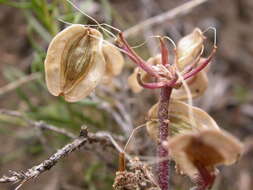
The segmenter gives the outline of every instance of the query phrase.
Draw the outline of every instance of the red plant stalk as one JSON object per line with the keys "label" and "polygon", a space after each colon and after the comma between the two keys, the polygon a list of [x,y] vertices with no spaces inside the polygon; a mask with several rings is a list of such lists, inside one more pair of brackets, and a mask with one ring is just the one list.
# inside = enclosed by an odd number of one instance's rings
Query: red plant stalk
{"label": "red plant stalk", "polygon": [[[158,81],[154,83],[144,83],[141,79],[140,73],[136,76],[139,83],[142,87],[152,89],[161,88],[159,103],[158,116],[160,125],[159,126],[159,142],[157,146],[157,156],[159,161],[158,166],[158,183],[161,190],[169,190],[169,163],[168,154],[168,150],[163,147],[162,144],[163,141],[166,141],[169,135],[169,121],[168,110],[171,93],[173,88],[173,84],[175,84],[177,80],[177,76],[174,74],[174,78],[169,81],[159,81],[162,77],[148,64],[139,57],[131,48],[125,40],[122,33],[119,36],[119,45],[126,53],[132,61],[148,73],[157,78]],[[171,65],[169,65],[168,60],[168,50],[165,45],[163,37],[160,40],[162,59],[162,64],[169,70]]]}
{"label": "red plant stalk", "polygon": [[[170,166],[169,168],[170,163],[169,159],[164,159],[169,157],[169,153],[167,149],[162,146],[162,142],[168,140],[169,132],[170,134],[169,127],[169,114],[168,107],[169,109],[170,98],[172,91],[172,87],[168,86],[165,86],[161,88],[159,100],[158,116],[159,122],[159,139],[157,147],[157,155],[160,160],[163,160],[158,163],[158,183],[161,189],[162,190],[169,190],[169,174]],[[170,66],[168,62],[168,50],[165,45],[164,40],[163,38],[160,38],[161,53],[162,63],[163,65],[168,67]]]}
{"label": "red plant stalk", "polygon": [[168,150],[166,149],[162,146],[162,142],[167,140],[168,137],[170,132],[169,129],[169,121],[168,110],[170,98],[172,90],[172,88],[170,87],[163,87],[162,89],[161,87],[159,106],[158,112],[159,124],[159,142],[157,146],[157,155],[159,160],[163,160],[158,163],[158,183],[161,189],[162,190],[168,190],[169,188],[169,159],[165,159],[163,158],[168,158],[169,154],[168,155]]}
{"label": "red plant stalk", "polygon": [[121,49],[122,48],[132,61],[145,71],[151,75],[157,78],[159,78],[159,74],[153,69],[151,65],[147,64],[143,59],[136,54],[128,44],[126,40],[124,38],[123,33],[119,33],[118,45]]}
{"label": "red plant stalk", "polygon": [[204,190],[211,189],[212,186],[215,180],[216,174],[215,176],[215,172],[211,172],[199,163],[195,163],[196,167],[198,168],[199,174],[199,175],[196,180],[196,185],[197,185],[194,190]]}
{"label": "red plant stalk", "polygon": [[[152,89],[161,88],[160,96],[159,101],[158,115],[159,123],[159,139],[157,147],[157,156],[159,161],[158,166],[158,183],[161,189],[162,190],[169,190],[169,154],[168,150],[163,147],[162,144],[163,141],[167,141],[170,134],[169,126],[170,124],[168,110],[169,108],[170,98],[172,91],[175,86],[180,85],[180,83],[177,83],[178,77],[174,69],[173,65],[169,63],[168,59],[169,53],[164,42],[164,38],[161,37],[160,40],[161,51],[162,59],[161,57],[162,64],[167,71],[165,69],[165,77],[162,72],[161,74],[150,65],[137,55],[128,44],[124,38],[122,33],[119,33],[118,45],[135,64],[151,75],[157,79],[157,82],[146,83],[142,81],[140,72],[137,76],[137,79],[140,85],[145,88]],[[188,79],[195,75],[202,70],[208,65],[214,54],[216,50],[215,46],[210,56],[200,65],[196,68],[183,75],[184,79]],[[206,184],[200,183],[197,190],[204,190],[209,183]],[[207,178],[208,179],[203,178],[205,182],[213,182]],[[167,72],[173,77],[166,77],[166,73]]]}

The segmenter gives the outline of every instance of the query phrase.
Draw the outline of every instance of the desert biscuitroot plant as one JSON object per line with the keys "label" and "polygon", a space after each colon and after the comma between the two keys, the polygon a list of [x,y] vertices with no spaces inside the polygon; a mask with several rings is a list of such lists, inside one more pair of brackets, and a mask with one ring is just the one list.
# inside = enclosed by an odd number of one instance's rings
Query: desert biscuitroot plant
{"label": "desert biscuitroot plant", "polygon": [[[114,189],[143,189],[143,185],[149,180],[150,183],[155,183],[149,187],[164,190],[169,190],[169,160],[172,159],[176,162],[177,169],[180,173],[188,175],[196,185],[195,189],[200,190],[204,190],[212,187],[217,171],[216,166],[222,164],[228,165],[233,163],[238,159],[242,152],[242,146],[239,141],[219,128],[215,121],[205,112],[200,109],[189,104],[184,103],[183,101],[202,95],[207,87],[206,67],[210,62],[216,51],[216,45],[214,45],[212,52],[207,58],[202,58],[205,37],[203,32],[197,28],[191,33],[180,40],[177,45],[173,42],[175,49],[174,61],[169,60],[169,52],[165,44],[167,37],[158,37],[161,49],[161,54],[146,61],[137,55],[125,39],[123,33],[119,31],[115,46],[103,39],[103,35],[96,29],[83,25],[73,24],[55,36],[49,46],[45,62],[46,81],[49,92],[56,96],[63,96],[66,101],[73,102],[79,101],[89,95],[99,83],[110,83],[111,78],[121,73],[124,61],[120,51],[124,52],[138,67],[129,78],[129,84],[136,93],[143,88],[152,89],[160,89],[160,94],[158,103],[153,106],[148,113],[147,130],[151,138],[157,142],[157,151],[158,165],[156,174],[157,180],[150,179],[151,174],[149,169],[139,164],[129,172],[125,171],[123,154],[121,154],[122,161],[120,170],[115,177]],[[135,160],[135,164],[140,162]],[[137,179],[135,175],[141,177]]]}
{"label": "desert biscuitroot plant", "polygon": [[[134,92],[139,92],[143,88],[154,89],[161,88],[159,102],[150,109],[148,116],[147,129],[150,135],[157,143],[157,155],[161,160],[158,164],[157,174],[159,187],[163,190],[169,189],[169,160],[165,158],[172,158],[176,163],[177,169],[180,173],[188,175],[196,184],[195,189],[202,190],[212,187],[217,171],[216,166],[222,164],[228,165],[236,162],[242,152],[242,146],[239,141],[219,128],[215,121],[206,113],[200,109],[187,104],[182,101],[202,95],[207,87],[208,80],[206,74],[206,67],[214,55],[217,48],[215,43],[210,56],[206,58],[202,58],[202,54],[204,49],[204,41],[205,37],[203,33],[200,29],[196,28],[193,32],[181,39],[177,45],[167,37],[159,37],[161,50],[161,54],[151,58],[146,62],[138,56],[128,44],[122,33],[119,34],[118,45],[125,51],[128,56],[138,67],[129,78],[129,84],[132,88]],[[174,62],[169,61],[168,51],[165,45],[165,39],[170,40],[175,48]]]}

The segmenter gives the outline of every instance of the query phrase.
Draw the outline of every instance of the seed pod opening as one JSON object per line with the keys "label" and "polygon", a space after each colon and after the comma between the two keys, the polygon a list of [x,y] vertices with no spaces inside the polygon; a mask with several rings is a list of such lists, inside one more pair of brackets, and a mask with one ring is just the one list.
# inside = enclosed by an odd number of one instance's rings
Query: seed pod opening
{"label": "seed pod opening", "polygon": [[[191,106],[183,102],[174,100],[170,102],[169,108],[170,128],[171,134],[172,136],[185,133],[188,132],[195,131],[199,131],[207,129],[219,130],[219,128],[217,124],[206,112],[201,109],[197,107]],[[159,133],[158,110],[158,104],[154,104],[156,105],[152,106],[148,113],[148,121],[146,124],[147,129],[148,133],[154,141],[155,139],[156,141]]]}
{"label": "seed pod opening", "polygon": [[50,93],[56,96],[63,95],[66,101],[74,102],[79,100],[85,97],[91,93],[100,81],[104,73],[105,67],[105,63],[104,58],[102,52],[102,40],[103,38],[100,32],[94,29],[83,26],[82,25],[74,24],[57,34],[54,38],[50,44],[48,49],[47,54],[45,61],[46,82]]}
{"label": "seed pod opening", "polygon": [[199,132],[195,132],[178,135],[171,138],[166,146],[169,150],[171,157],[175,161],[180,172],[185,174],[189,176],[194,179],[198,173],[197,165],[204,167],[212,173],[217,165],[230,165],[236,162],[239,158],[242,153],[243,149],[243,145],[236,138],[224,131],[220,130],[212,130],[208,129]]}
{"label": "seed pod opening", "polygon": [[193,32],[188,35],[184,37],[178,42],[177,47],[177,52],[176,50],[177,56],[177,66],[180,71],[181,71],[188,66],[192,64],[199,59],[203,48],[204,37],[202,31],[198,28],[197,28],[193,30]]}

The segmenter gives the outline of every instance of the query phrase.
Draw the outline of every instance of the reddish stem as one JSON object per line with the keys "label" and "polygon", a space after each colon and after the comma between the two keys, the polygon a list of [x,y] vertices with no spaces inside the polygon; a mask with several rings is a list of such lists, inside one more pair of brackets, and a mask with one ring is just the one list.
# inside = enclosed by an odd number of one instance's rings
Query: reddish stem
{"label": "reddish stem", "polygon": [[[137,76],[138,81],[143,87],[153,89],[157,88],[161,88],[158,113],[159,124],[160,122],[159,131],[159,143],[157,146],[157,151],[158,159],[163,161],[158,162],[158,183],[161,189],[162,190],[169,190],[169,159],[164,159],[169,157],[168,150],[163,147],[162,144],[163,141],[166,141],[169,135],[169,121],[168,110],[171,93],[173,88],[172,87],[176,82],[178,78],[177,75],[172,74],[174,78],[169,81],[160,81],[161,77],[158,72],[153,69],[151,65],[148,64],[137,55],[128,44],[124,38],[122,33],[119,34],[119,46],[126,51],[128,56],[140,67],[149,74],[156,78],[158,82],[154,83],[145,83],[141,80],[141,76],[139,73]],[[172,71],[168,62],[168,51],[165,46],[163,39],[161,37],[160,41],[162,58],[162,64],[167,67]]]}
{"label": "reddish stem", "polygon": [[126,170],[126,169],[125,154],[122,152],[120,152],[119,155],[119,166],[118,171],[122,171],[121,172]]}
{"label": "reddish stem", "polygon": [[141,73],[139,72],[137,75],[137,80],[138,82],[143,88],[154,89],[160,88],[166,86],[167,83],[165,81],[163,82],[155,82],[147,83],[143,81],[142,81],[141,77]]}
{"label": "reddish stem", "polygon": [[[159,103],[158,113],[159,125],[159,142],[157,146],[157,150],[158,158],[164,161],[162,161],[158,163],[158,183],[161,189],[162,190],[169,190],[169,159],[165,160],[162,159],[167,158],[169,157],[169,153],[167,149],[166,148],[162,146],[162,142],[168,140],[169,132],[169,110],[168,112],[170,98],[172,91],[172,87],[168,86],[166,86],[161,88]],[[161,56],[162,61],[161,59],[163,65],[165,65],[169,66],[168,57],[168,51],[166,47],[162,38],[160,38]],[[171,81],[172,83],[177,80],[176,77],[175,79]]]}
{"label": "reddish stem", "polygon": [[213,57],[216,51],[217,47],[214,47],[213,50],[208,58],[200,65],[196,67],[196,68],[189,72],[184,75],[184,80],[185,80],[195,75],[205,68],[209,63]]}
{"label": "reddish stem", "polygon": [[210,189],[212,186],[215,180],[215,174],[209,171],[203,166],[199,163],[195,163],[196,167],[197,167],[199,172],[199,176],[197,180],[197,185],[196,190],[203,190]]}
{"label": "reddish stem", "polygon": [[[169,133],[169,119],[168,112],[169,102],[172,90],[172,88],[170,87],[163,87],[161,90],[160,95],[160,99],[158,112],[159,124],[160,122],[159,131],[159,143],[157,147],[157,152],[159,160],[169,156],[168,152],[169,151],[162,146],[162,142],[167,140]],[[164,160],[158,163],[158,182],[161,189],[162,190],[168,190],[169,188],[169,160]]]}
{"label": "reddish stem", "polygon": [[124,39],[123,34],[124,33],[119,33],[119,36],[121,44],[118,44],[122,46],[121,48],[125,50],[128,54],[129,55],[131,55],[131,58],[134,62],[135,63],[145,71],[149,74],[157,78],[159,78],[160,77],[158,73],[153,69],[151,65],[147,64],[143,59],[136,54],[128,44],[126,40]]}
{"label": "reddish stem", "polygon": [[169,54],[168,49],[167,49],[163,39],[164,38],[160,38],[161,53],[162,55],[162,63],[164,66],[168,66],[168,56]]}

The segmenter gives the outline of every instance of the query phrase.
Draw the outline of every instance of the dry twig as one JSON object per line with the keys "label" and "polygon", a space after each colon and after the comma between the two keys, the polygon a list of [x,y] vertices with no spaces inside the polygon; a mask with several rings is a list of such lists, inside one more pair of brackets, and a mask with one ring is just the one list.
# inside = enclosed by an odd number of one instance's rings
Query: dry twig
{"label": "dry twig", "polygon": [[[78,137],[78,136],[71,132],[53,125],[48,124],[43,121],[36,121],[29,119],[22,114],[21,112],[5,109],[0,109],[0,114],[6,115],[19,118],[22,119],[27,122],[27,124],[31,125],[37,128],[44,130],[48,130],[56,133],[61,134],[70,138],[74,139]],[[123,142],[126,140],[123,136],[115,135],[105,131],[101,131],[97,133],[96,133],[97,135],[101,137],[102,136],[106,137],[110,140],[111,144],[113,144],[111,141],[112,138],[119,142]],[[90,137],[96,135],[93,133],[89,132]]]}
{"label": "dry twig", "polygon": [[0,96],[13,90],[14,90],[22,85],[23,85],[29,82],[39,79],[41,76],[41,74],[39,73],[33,73],[30,75],[28,75],[21,78],[2,87],[0,87]]}
{"label": "dry twig", "polygon": [[76,138],[76,135],[62,128],[57,127],[52,125],[50,125],[42,121],[34,121],[30,119],[29,119],[21,113],[17,111],[10,110],[4,109],[0,109],[0,114],[2,114],[10,116],[17,117],[27,122],[28,124],[33,126],[42,130],[50,130],[55,132],[66,136],[70,138]]}
{"label": "dry twig", "polygon": [[5,176],[5,175],[1,178],[0,179],[0,183],[7,183],[11,182],[16,183],[21,183],[17,186],[16,190],[20,188],[24,183],[33,178],[37,177],[44,172],[51,169],[58,161],[68,155],[72,152],[78,149],[83,146],[87,143],[99,143],[100,145],[107,146],[113,146],[112,141],[108,138],[108,134],[104,132],[93,133],[89,133],[86,128],[82,128],[80,132],[80,135],[70,143],[66,145],[51,156],[38,165],[35,166],[31,168],[24,172],[20,172],[10,171],[10,176]]}
{"label": "dry twig", "polygon": [[133,129],[133,127],[132,123],[131,118],[127,112],[124,107],[119,101],[115,100],[114,105],[118,110],[117,111],[113,109],[112,105],[107,102],[103,100],[97,96],[93,95],[92,98],[93,101],[98,103],[99,107],[107,112],[112,115],[112,116],[120,127],[121,127],[123,131],[126,136],[129,136],[130,134]]}
{"label": "dry twig", "polygon": [[[10,171],[10,176],[4,176],[0,179],[0,183],[7,183],[11,182],[16,183],[21,183],[15,189],[19,189],[24,183],[32,178],[36,177],[42,173],[50,169],[61,159],[66,156],[70,153],[76,150],[87,143],[98,143],[101,145],[114,147],[115,143],[112,141],[112,137],[118,141],[124,141],[123,137],[119,136],[112,135],[107,132],[102,132],[92,133],[88,132],[86,128],[83,128],[80,133],[79,137],[72,133],[66,130],[46,123],[42,121],[35,121],[31,120],[26,117],[21,113],[17,111],[2,109],[0,109],[0,114],[6,115],[19,118],[27,122],[27,124],[31,125],[39,129],[48,130],[64,135],[70,138],[75,139],[72,142],[66,145],[51,156],[46,160],[39,164],[29,169],[25,172],[20,172]],[[119,146],[115,148],[120,149]]]}
{"label": "dry twig", "polygon": [[164,22],[172,19],[178,16],[181,16],[186,14],[194,8],[203,3],[209,1],[207,0],[193,0],[191,1],[190,1],[173,9],[159,15],[155,16],[143,21],[136,25],[124,31],[124,36],[127,37],[128,37],[139,32],[139,31],[147,28],[148,27],[152,27],[152,26],[160,24]]}
{"label": "dry twig", "polygon": [[[154,36],[154,34],[152,26],[147,26],[145,30],[143,32],[144,37],[147,44],[148,49],[151,56],[155,56],[158,52],[158,50],[156,46],[156,40],[154,38],[150,38],[150,36]],[[154,14],[155,10],[158,9],[158,8],[153,0],[141,0],[140,3],[143,8],[142,9],[142,15],[143,19],[145,19],[149,18],[152,13]]]}

